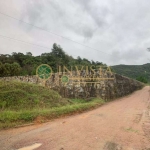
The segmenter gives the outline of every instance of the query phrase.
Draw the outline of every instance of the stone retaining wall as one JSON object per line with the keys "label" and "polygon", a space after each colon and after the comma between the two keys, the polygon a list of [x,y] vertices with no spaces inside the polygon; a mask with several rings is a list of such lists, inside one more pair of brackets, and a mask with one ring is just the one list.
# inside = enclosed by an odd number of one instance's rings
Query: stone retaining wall
{"label": "stone retaining wall", "polygon": [[[92,97],[100,97],[106,100],[110,100],[127,95],[137,90],[142,88],[144,85],[142,83],[132,79],[116,74],[111,75],[106,73],[105,78],[109,78],[111,77],[115,79],[111,80],[108,79],[102,80],[103,79],[95,80],[99,83],[81,83],[81,79],[79,83],[79,80],[69,80],[69,82],[65,84],[61,82],[61,77],[62,75],[57,74],[53,74],[51,78],[44,82],[36,76],[22,76],[6,77],[0,78],[0,80],[10,81],[11,80],[15,80],[25,82],[29,82],[31,83],[43,85],[47,87],[48,88],[58,91],[62,97],[71,98],[82,98],[89,99]],[[87,81],[86,76],[84,80],[85,81]],[[72,76],[68,76],[69,78]],[[82,75],[78,76],[81,77],[81,76]]]}

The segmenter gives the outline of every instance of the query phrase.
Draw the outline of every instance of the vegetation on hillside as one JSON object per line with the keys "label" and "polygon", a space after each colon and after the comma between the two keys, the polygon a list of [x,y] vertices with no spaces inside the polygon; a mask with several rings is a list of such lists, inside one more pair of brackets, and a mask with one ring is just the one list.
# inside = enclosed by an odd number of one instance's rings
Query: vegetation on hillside
{"label": "vegetation on hillside", "polygon": [[47,108],[61,106],[62,106],[69,103],[68,102],[66,99],[61,98],[61,96],[56,92],[52,90],[48,89],[44,87],[29,83],[16,82],[12,81],[11,82],[5,81],[0,81],[0,109],[3,110],[9,109],[14,110],[18,110],[38,108]]}
{"label": "vegetation on hillside", "polygon": [[105,102],[104,101],[96,98],[89,101],[82,99],[66,99],[61,97],[58,93],[54,91],[41,86],[32,84],[30,83],[26,83],[10,81],[0,81],[0,112],[1,110],[0,117],[0,129],[7,128],[38,121],[38,123],[47,121],[47,120],[59,117],[66,115],[71,114],[82,112],[101,105]]}
{"label": "vegetation on hillside", "polygon": [[12,55],[5,54],[1,54],[0,57],[0,77],[8,76],[23,75],[35,75],[37,67],[42,64],[47,64],[52,67],[53,71],[56,72],[59,65],[63,66],[65,65],[66,67],[78,65],[90,66],[92,65],[94,66],[99,65],[103,65],[103,63],[101,62],[95,61],[97,62],[91,61],[87,60],[89,59],[83,58],[82,60],[82,58],[78,56],[76,59],[71,56],[70,56],[67,54],[65,52],[60,46],[55,43],[54,42],[51,52],[47,53],[43,53],[39,56],[33,56],[31,52],[28,52],[25,54],[18,52],[19,53],[13,52]]}
{"label": "vegetation on hillside", "polygon": [[137,80],[144,83],[148,83],[148,79],[147,81],[146,77],[140,76],[135,79]]}
{"label": "vegetation on hillside", "polygon": [[[95,107],[102,105],[104,101],[100,99],[93,99],[89,101],[81,99],[66,99],[61,97],[58,93],[54,91],[41,86],[29,83],[25,83],[12,81],[4,81],[0,80],[0,129],[12,127],[28,123],[34,122],[40,118],[40,122],[43,122],[53,118],[55,118],[70,114],[81,112],[89,109]],[[19,75],[35,75],[37,67],[42,64],[47,64],[52,67],[53,71],[56,72],[59,65],[68,67],[73,66],[92,66],[96,68],[96,65],[107,66],[101,62],[95,61],[97,62],[91,61],[85,58],[82,58],[78,56],[77,59],[74,58],[65,53],[63,49],[58,45],[54,43],[53,46],[52,51],[48,53],[43,53],[39,56],[33,56],[31,52],[27,52],[26,54],[13,52],[12,55],[4,54],[0,54],[0,77],[12,76]],[[133,78],[145,83],[150,80],[150,64],[146,64],[141,66],[125,65],[118,65],[112,67],[113,71],[120,74],[128,77]]]}
{"label": "vegetation on hillside", "polygon": [[[11,55],[7,54],[0,54],[0,77],[12,76],[21,75],[21,76],[28,75],[35,75],[36,73],[36,69],[39,65],[43,64],[47,64],[52,67],[53,71],[56,72],[58,71],[58,66],[65,66],[68,68],[71,66],[77,66],[81,65],[88,66],[98,66],[107,66],[101,62],[97,61],[91,61],[85,58],[81,58],[79,55],[77,58],[74,58],[65,53],[65,52],[60,46],[55,43],[54,43],[50,53],[42,53],[41,55],[37,56],[33,56],[31,52],[28,52],[25,54],[18,52],[19,53],[13,52]],[[119,65],[113,66],[111,67],[112,71],[113,71],[119,74],[126,76],[130,78],[136,79],[145,83],[148,81],[149,83],[150,81],[150,64],[146,64],[144,65]]]}
{"label": "vegetation on hillside", "polygon": [[113,71],[119,74],[126,76],[130,78],[136,79],[142,82],[147,83],[145,82],[150,82],[150,63],[142,65],[120,65],[112,66]]}

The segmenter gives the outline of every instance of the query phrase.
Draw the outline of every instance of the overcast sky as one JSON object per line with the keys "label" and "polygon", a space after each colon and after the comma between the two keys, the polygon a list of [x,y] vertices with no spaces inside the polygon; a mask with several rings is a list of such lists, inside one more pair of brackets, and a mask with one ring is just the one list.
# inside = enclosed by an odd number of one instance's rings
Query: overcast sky
{"label": "overcast sky", "polygon": [[[51,52],[51,50],[53,43],[57,43],[63,48],[66,53],[75,57],[80,56],[83,58],[87,58],[90,60],[99,61],[109,65],[124,64],[134,64],[136,65],[150,62],[150,52],[146,51],[149,46],[150,48],[150,0],[0,0],[0,12],[18,19],[29,23],[59,35],[59,36],[50,33],[13,19],[1,14],[0,15],[0,54],[10,54],[13,52],[20,52],[25,53],[31,51],[35,56],[45,52]],[[1,35],[13,38],[40,45],[49,48],[44,48],[8,39],[1,36]],[[91,47],[91,49],[66,39],[61,37],[62,36]]]}

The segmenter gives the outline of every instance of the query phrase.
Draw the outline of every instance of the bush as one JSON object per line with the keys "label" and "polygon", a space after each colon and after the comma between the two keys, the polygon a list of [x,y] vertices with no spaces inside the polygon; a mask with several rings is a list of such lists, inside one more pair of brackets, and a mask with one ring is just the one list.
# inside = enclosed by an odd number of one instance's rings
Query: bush
{"label": "bush", "polygon": [[141,76],[137,77],[136,80],[137,80],[144,83],[148,83],[148,81],[145,77]]}

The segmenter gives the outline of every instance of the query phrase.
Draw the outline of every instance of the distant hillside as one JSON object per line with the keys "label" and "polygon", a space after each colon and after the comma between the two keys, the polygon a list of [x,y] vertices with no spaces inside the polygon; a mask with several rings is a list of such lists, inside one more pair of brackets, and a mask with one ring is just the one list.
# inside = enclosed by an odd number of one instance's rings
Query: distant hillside
{"label": "distant hillside", "polygon": [[122,75],[135,79],[140,76],[142,76],[146,78],[150,83],[150,63],[142,65],[118,65],[110,67],[113,69],[114,73],[115,72]]}

